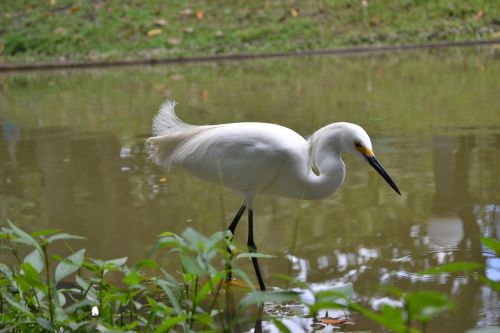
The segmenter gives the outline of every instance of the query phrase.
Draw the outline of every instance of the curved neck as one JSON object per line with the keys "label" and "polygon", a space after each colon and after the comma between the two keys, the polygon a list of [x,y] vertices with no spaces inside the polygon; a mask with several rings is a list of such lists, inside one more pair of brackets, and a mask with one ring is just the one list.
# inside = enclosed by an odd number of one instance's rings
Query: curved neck
{"label": "curved neck", "polygon": [[345,165],[341,157],[342,147],[342,138],[337,134],[340,133],[332,129],[332,125],[328,125],[315,132],[307,141],[309,153],[309,169],[305,177],[305,184],[304,199],[317,199],[325,197],[334,192],[339,188],[343,181],[345,176]]}

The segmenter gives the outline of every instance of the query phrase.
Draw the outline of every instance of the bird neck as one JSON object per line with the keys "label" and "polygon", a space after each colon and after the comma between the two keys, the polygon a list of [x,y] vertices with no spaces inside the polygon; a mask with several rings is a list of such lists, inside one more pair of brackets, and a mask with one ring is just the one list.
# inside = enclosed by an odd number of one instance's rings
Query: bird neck
{"label": "bird neck", "polygon": [[322,128],[317,131],[307,140],[309,151],[309,170],[306,176],[306,198],[315,199],[323,198],[336,191],[343,182],[345,174],[345,165],[341,157],[343,139],[340,131],[336,131],[332,124]]}

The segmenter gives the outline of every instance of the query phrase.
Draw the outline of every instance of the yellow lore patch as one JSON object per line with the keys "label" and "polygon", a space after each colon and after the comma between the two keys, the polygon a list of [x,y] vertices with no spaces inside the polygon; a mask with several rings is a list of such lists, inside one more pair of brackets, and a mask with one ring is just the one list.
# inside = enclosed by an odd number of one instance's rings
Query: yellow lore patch
{"label": "yellow lore patch", "polygon": [[363,146],[356,146],[356,149],[366,156],[368,156],[369,157],[374,155],[373,151]]}

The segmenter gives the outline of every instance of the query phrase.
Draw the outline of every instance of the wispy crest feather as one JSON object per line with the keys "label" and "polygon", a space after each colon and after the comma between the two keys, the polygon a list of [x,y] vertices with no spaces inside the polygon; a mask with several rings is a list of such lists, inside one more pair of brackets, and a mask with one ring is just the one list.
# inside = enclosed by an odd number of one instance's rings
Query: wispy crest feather
{"label": "wispy crest feather", "polygon": [[179,119],[175,113],[175,101],[168,100],[161,105],[159,111],[153,120],[152,131],[154,136],[146,140],[145,148],[149,156],[155,163],[168,171],[174,161],[182,160],[194,147],[198,141],[193,139],[200,133],[203,132],[211,126],[199,126],[188,124]]}
{"label": "wispy crest feather", "polygon": [[161,105],[158,113],[153,119],[152,130],[153,136],[160,136],[168,134],[172,134],[179,131],[193,126],[186,123],[179,119],[176,114],[175,111],[176,102],[172,100],[167,100]]}

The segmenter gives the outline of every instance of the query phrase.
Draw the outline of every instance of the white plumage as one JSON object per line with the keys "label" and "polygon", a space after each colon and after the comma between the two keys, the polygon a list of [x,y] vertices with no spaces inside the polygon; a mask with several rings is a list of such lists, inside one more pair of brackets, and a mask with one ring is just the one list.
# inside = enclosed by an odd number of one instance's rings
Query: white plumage
{"label": "white plumage", "polygon": [[[150,157],[158,165],[168,170],[172,166],[180,166],[199,178],[215,183],[219,183],[243,194],[244,198],[241,210],[247,208],[252,212],[255,195],[260,193],[285,197],[308,199],[321,199],[336,191],[342,184],[345,174],[345,166],[341,156],[341,152],[348,152],[366,161],[378,171],[395,191],[399,193],[397,187],[373,155],[370,138],[360,126],[354,124],[342,122],[330,124],[316,131],[307,139],[290,129],[276,124],[248,122],[198,126],[184,123],[174,114],[175,102],[167,101],[161,107],[153,122],[153,137],[147,139],[146,147]],[[233,233],[240,216],[240,211],[231,225]],[[259,277],[259,283],[263,289],[263,282]]]}

